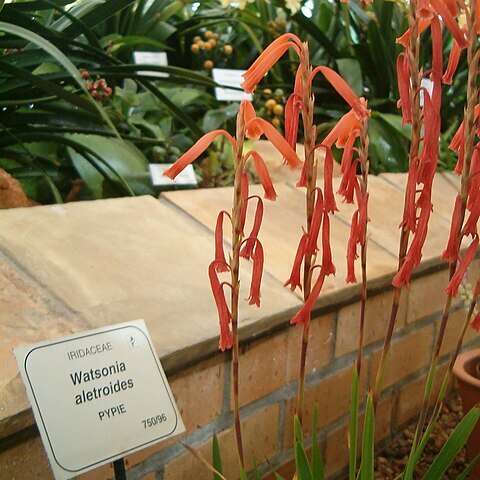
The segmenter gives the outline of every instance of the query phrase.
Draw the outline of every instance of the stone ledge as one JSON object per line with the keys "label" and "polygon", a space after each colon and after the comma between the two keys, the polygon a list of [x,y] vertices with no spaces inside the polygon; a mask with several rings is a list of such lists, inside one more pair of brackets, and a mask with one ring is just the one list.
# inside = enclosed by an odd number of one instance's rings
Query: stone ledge
{"label": "stone ledge", "polygon": [[[172,373],[216,353],[218,340],[217,317],[208,285],[207,267],[213,257],[213,229],[217,211],[222,208],[230,209],[231,188],[210,190],[178,191],[162,195],[160,201],[147,197],[127,198],[8,210],[0,214],[0,298],[6,305],[0,315],[1,352],[4,360],[0,366],[0,439],[33,425],[33,421],[18,373],[12,351],[15,346],[62,336],[71,333],[138,318],[145,319],[167,373]],[[242,305],[240,333],[242,342],[248,342],[288,326],[288,320],[301,304],[298,295],[280,287],[289,274],[303,219],[303,193],[294,188],[293,183],[276,184],[279,198],[275,205],[266,201],[265,221],[260,234],[267,254],[261,309]],[[377,294],[388,288],[396,266],[397,232],[383,230],[399,224],[404,175],[371,177],[371,232],[369,246],[369,291]],[[338,202],[340,210],[332,221],[332,248],[337,267],[337,277],[329,280],[315,310],[318,315],[358,300],[360,293],[359,285],[345,286],[345,247],[352,208]],[[425,260],[414,275],[419,276],[448,266],[438,259],[448,234],[448,198],[453,206],[455,191],[452,179],[441,176],[434,194],[444,199],[435,213],[426,247]],[[248,264],[242,265],[247,279],[250,273]],[[398,219],[390,214],[396,206]],[[247,296],[246,287],[241,298]]]}

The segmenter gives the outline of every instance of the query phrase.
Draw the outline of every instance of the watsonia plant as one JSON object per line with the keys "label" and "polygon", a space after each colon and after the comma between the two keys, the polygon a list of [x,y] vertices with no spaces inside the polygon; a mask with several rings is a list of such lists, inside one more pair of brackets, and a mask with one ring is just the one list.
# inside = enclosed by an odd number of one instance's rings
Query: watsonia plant
{"label": "watsonia plant", "polygon": [[[298,479],[324,479],[324,473],[317,440],[317,414],[314,415],[313,444],[311,461],[306,455],[302,435],[305,371],[311,313],[327,276],[336,273],[330,247],[330,218],[337,210],[332,183],[333,161],[331,149],[334,144],[343,150],[339,191],[346,202],[356,203],[347,250],[347,282],[356,282],[354,263],[360,246],[362,281],[358,356],[353,373],[349,444],[349,479],[374,479],[374,434],[375,416],[395,326],[402,288],[408,285],[414,268],[420,264],[432,208],[432,189],[439,153],[440,116],[442,83],[451,83],[461,50],[467,49],[469,72],[465,119],[450,147],[460,153],[456,172],[462,175],[461,191],[455,203],[449,240],[443,256],[450,264],[450,278],[443,317],[425,389],[424,402],[410,456],[405,471],[398,478],[411,479],[439,413],[453,365],[469,321],[476,329],[480,328],[480,315],[471,320],[480,288],[479,280],[455,351],[428,424],[424,430],[438,358],[451,304],[465,271],[477,252],[479,244],[477,225],[480,214],[480,152],[475,142],[476,122],[479,112],[476,82],[478,60],[476,0],[472,0],[467,4],[453,0],[409,0],[409,29],[398,41],[404,48],[397,60],[398,81],[403,122],[411,125],[409,169],[400,238],[398,271],[393,280],[394,292],[390,318],[375,382],[367,395],[359,466],[357,470],[357,425],[360,401],[358,397],[358,378],[361,368],[363,332],[367,291],[368,157],[368,111],[366,99],[358,97],[337,73],[326,67],[314,67],[310,64],[308,45],[293,34],[284,34],[268,46],[245,74],[243,88],[250,93],[269,69],[291,48],[300,59],[293,92],[285,108],[285,139],[267,122],[256,117],[250,102],[242,102],[237,123],[236,140],[223,130],[204,135],[166,174],[173,177],[205,150],[217,135],[223,134],[233,146],[235,159],[235,180],[232,212],[220,212],[215,229],[215,259],[209,267],[210,280],[219,315],[221,349],[233,348],[232,359],[235,427],[241,478],[246,478],[245,462],[240,425],[238,393],[238,313],[240,256],[254,261],[249,303],[259,305],[261,272],[263,267],[263,249],[258,237],[263,211],[262,199],[249,196],[244,164],[251,156],[268,199],[276,197],[263,160],[254,152],[243,154],[243,139],[266,135],[293,168],[300,165],[295,148],[301,113],[304,138],[305,158],[297,185],[306,190],[306,222],[296,253],[291,275],[284,285],[303,290],[304,304],[290,322],[303,328],[297,408],[294,420],[294,448]],[[321,73],[345,100],[351,108],[320,143],[313,120],[314,97],[311,84],[317,73]],[[464,443],[480,416],[480,408],[474,408],[465,417],[452,434],[426,474],[425,480],[437,480],[441,477]],[[420,34],[428,28],[432,42],[431,68],[425,73],[420,63]],[[448,66],[443,73],[442,38],[442,22],[454,39]],[[223,249],[223,225],[225,217],[230,219],[232,230],[231,252],[227,263]],[[244,228],[248,201],[257,201],[251,234],[245,236]],[[323,188],[317,186],[318,161],[315,150],[323,152]],[[460,244],[468,237],[473,238],[460,260]],[[433,86],[431,93],[421,84],[427,74]],[[218,275],[223,272],[230,274],[230,282],[220,282]],[[468,23],[462,29],[456,21],[463,13]],[[222,478],[219,461],[214,461],[216,478]],[[230,289],[230,305],[225,301],[224,286]],[[218,446],[213,457],[218,458]]]}

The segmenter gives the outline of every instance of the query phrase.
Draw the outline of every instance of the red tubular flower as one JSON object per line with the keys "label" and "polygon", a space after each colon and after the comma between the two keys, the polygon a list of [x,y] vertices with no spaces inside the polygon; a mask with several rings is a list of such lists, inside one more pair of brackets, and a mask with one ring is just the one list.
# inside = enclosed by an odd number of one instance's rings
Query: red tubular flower
{"label": "red tubular flower", "polygon": [[217,217],[215,232],[215,268],[217,272],[225,272],[229,270],[229,268],[225,258],[223,246],[223,222],[225,214],[231,220],[230,215],[225,211],[221,211]]}
{"label": "red tubular flower", "polygon": [[339,186],[338,193],[344,197],[344,201],[348,204],[353,203],[354,192],[358,185],[358,180],[356,174],[357,167],[360,159],[356,158],[350,166],[348,170],[343,174],[341,182]]}
{"label": "red tubular flower", "polygon": [[416,228],[416,205],[415,200],[417,181],[419,162],[418,157],[412,161],[410,167],[408,174],[405,198],[405,206],[404,215],[400,226],[404,228],[407,231],[415,232]]}
{"label": "red tubular flower", "polygon": [[462,201],[460,195],[457,195],[456,197],[454,209],[452,216],[449,238],[446,248],[442,254],[442,259],[446,260],[451,263],[456,262],[458,258],[458,254],[459,246],[457,242],[457,233],[460,228],[460,218]]}
{"label": "red tubular flower", "polygon": [[397,103],[397,107],[401,108],[402,112],[402,125],[408,124],[412,124],[412,108],[410,96],[410,64],[407,53],[403,52],[397,58],[397,78],[400,97]]}
{"label": "red tubular flower", "polygon": [[304,233],[301,238],[298,246],[290,278],[284,283],[284,287],[289,285],[292,292],[298,287],[302,290],[301,279],[301,268],[303,259],[305,255],[307,240],[307,235],[308,234]]}
{"label": "red tubular flower", "polygon": [[357,252],[357,241],[359,234],[359,212],[357,209],[352,216],[350,231],[350,234],[347,246],[347,252],[346,256],[347,262],[347,272],[346,283],[356,283],[357,281],[355,274],[355,261],[358,257]]}
{"label": "red tubular flower", "polygon": [[480,332],[480,310],[471,321],[470,324],[470,326],[478,332]]}
{"label": "red tubular flower", "polygon": [[479,192],[480,186],[480,147],[477,145],[474,150],[471,161],[470,168],[470,183],[467,201],[466,208],[472,211],[475,205],[480,202]]}
{"label": "red tubular flower", "polygon": [[295,152],[287,142],[269,122],[261,118],[257,117],[246,123],[246,128],[250,128],[252,124],[256,124],[262,131],[268,139],[283,156],[292,169],[298,168],[302,163]]}
{"label": "red tubular flower", "polygon": [[217,136],[221,135],[225,136],[232,146],[235,151],[236,147],[236,141],[229,133],[224,130],[215,130],[208,133],[203,136],[183,155],[169,168],[165,170],[164,175],[172,179],[174,179],[186,166],[190,164],[202,154],[210,145]]}
{"label": "red tubular flower", "polygon": [[260,289],[263,270],[264,259],[264,255],[263,248],[259,240],[255,238],[255,249],[253,255],[252,254],[253,266],[252,277],[251,282],[249,298],[249,305],[255,304],[258,308],[260,305]]}
{"label": "red tubular flower", "polygon": [[286,103],[285,108],[285,139],[292,149],[295,150],[298,136],[298,127],[301,102],[298,95],[294,91],[289,97]]}
{"label": "red tubular flower", "polygon": [[354,149],[354,144],[356,139],[360,134],[359,130],[355,130],[350,132],[349,136],[345,145],[344,150],[342,156],[340,171],[343,175],[349,169],[352,162]]}
{"label": "red tubular flower", "polygon": [[313,211],[312,218],[308,235],[308,240],[305,247],[305,255],[311,255],[315,254],[318,250],[317,242],[322,220],[322,217],[324,206],[322,191],[318,188],[314,190],[317,196],[315,204]]}
{"label": "red tubular flower", "polygon": [[456,269],[455,273],[451,279],[449,284],[445,290],[447,294],[455,298],[458,292],[458,288],[463,278],[468,267],[475,257],[478,249],[479,243],[479,238],[480,237],[476,236],[467,249],[467,250]]}
{"label": "red tubular flower", "polygon": [[441,82],[443,70],[443,56],[442,33],[441,25],[438,18],[435,14],[431,23],[432,49],[432,70],[430,76],[431,81],[433,82],[432,101],[436,112],[438,112],[438,118],[439,114],[441,106],[441,91],[442,87]]}
{"label": "red tubular flower", "polygon": [[[411,36],[410,29],[406,29],[408,30],[400,37],[396,39],[396,43],[400,44],[406,48],[407,49],[409,48],[410,36]],[[419,35],[425,31],[430,25],[430,23],[431,19],[425,18],[420,18],[418,22],[418,35]]]}
{"label": "red tubular flower", "polygon": [[253,258],[254,253],[254,249],[257,239],[263,217],[263,203],[260,197],[256,196],[252,196],[246,201],[253,199],[257,199],[257,205],[252,230],[249,236],[245,241],[245,244],[240,252],[240,256],[248,260]]}
{"label": "red tubular flower", "polygon": [[264,190],[264,197],[269,200],[275,201],[277,197],[276,193],[266,165],[263,159],[259,153],[253,150],[251,150],[245,155],[244,160],[248,160],[248,158],[252,157],[254,162],[255,168],[258,175],[260,181]]}
{"label": "red tubular flower", "polygon": [[307,187],[306,167],[306,162],[304,162],[302,168],[300,179],[297,181],[296,186],[297,187]]}
{"label": "red tubular flower", "polygon": [[242,200],[240,215],[240,226],[242,235],[244,232],[244,226],[245,226],[249,194],[249,187],[247,174],[244,172],[242,172],[241,177],[241,202]]}
{"label": "red tubular flower", "polygon": [[298,326],[302,326],[308,323],[310,319],[310,315],[316,301],[322,289],[325,278],[325,274],[323,273],[323,269],[321,269],[319,276],[311,290],[311,292],[308,298],[302,307],[290,321],[291,324],[297,324]]}
{"label": "red tubular flower", "polygon": [[359,225],[358,240],[357,240],[360,245],[364,245],[366,241],[365,233],[367,224],[369,220],[368,215],[368,206],[369,192],[367,192],[360,201],[359,204],[359,212],[358,223]]}
{"label": "red tubular flower", "polygon": [[[462,235],[466,236],[470,235],[474,237],[478,235],[478,220],[480,216],[480,202],[477,198],[477,201],[473,203],[473,207],[468,218],[463,227],[462,231]],[[478,193],[477,196],[478,198]]]}
{"label": "red tubular flower", "polygon": [[364,98],[359,98],[341,76],[329,67],[321,66],[315,68],[310,75],[309,82],[311,83],[316,74],[320,72],[351,107],[355,113],[358,120],[370,116],[370,111],[366,107],[366,103]]}
{"label": "red tubular flower", "polygon": [[256,86],[268,71],[282,56],[291,46],[298,54],[301,42],[297,36],[289,33],[286,33],[275,40],[268,46],[251,66],[243,75],[245,80],[240,86],[248,93],[252,93]]}
{"label": "red tubular flower", "polygon": [[354,111],[350,110],[341,118],[329,133],[322,142],[322,145],[331,148],[334,142],[338,148],[342,148],[346,145],[349,136],[351,132],[359,128],[360,124],[359,120],[357,119]]}
{"label": "red tubular flower", "polygon": [[223,290],[223,286],[218,279],[216,269],[216,261],[213,261],[209,267],[209,277],[212,291],[216,305],[219,319],[220,329],[220,335],[219,348],[223,351],[226,349],[231,348],[233,343],[230,329],[231,315],[227,304],[225,298]]}
{"label": "red tubular flower", "polygon": [[452,47],[450,51],[449,58],[446,70],[442,78],[442,82],[445,84],[452,84],[453,76],[457,69],[460,58],[461,52],[462,50],[456,40],[453,40]]}
{"label": "red tubular flower", "polygon": [[256,118],[256,113],[254,108],[251,102],[247,100],[241,100],[239,115],[243,115],[246,127],[246,137],[253,140],[258,140],[263,132],[259,126],[254,122],[250,123],[250,120]]}
{"label": "red tubular flower", "polygon": [[323,145],[319,145],[325,149],[324,172],[324,208],[325,212],[329,212],[333,213],[338,210],[336,205],[335,198],[333,191],[333,169],[334,163],[332,153],[330,148]]}
{"label": "red tubular flower", "polygon": [[468,42],[464,34],[456,22],[454,17],[451,12],[446,3],[445,0],[430,0],[430,4],[437,14],[437,15],[441,16],[443,21],[445,25],[457,42],[462,49],[468,47]]}
{"label": "red tubular flower", "polygon": [[333,263],[330,242],[330,221],[329,216],[326,211],[323,216],[322,241],[322,274],[326,276],[331,274],[335,275],[336,271],[336,267]]}

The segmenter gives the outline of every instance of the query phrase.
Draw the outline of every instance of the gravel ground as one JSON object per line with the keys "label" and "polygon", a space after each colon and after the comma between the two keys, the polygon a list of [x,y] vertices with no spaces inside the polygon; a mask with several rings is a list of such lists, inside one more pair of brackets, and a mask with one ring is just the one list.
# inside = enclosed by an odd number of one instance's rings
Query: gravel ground
{"label": "gravel ground", "polygon": [[[460,399],[457,394],[446,400],[444,405],[438,422],[426,446],[424,454],[415,471],[414,480],[421,479],[427,471],[433,460],[442,447],[448,437],[454,429],[462,417],[462,408]],[[392,440],[392,442],[382,451],[375,461],[375,479],[382,480],[391,480],[404,471],[404,467],[406,463],[414,435],[416,425],[412,425],[404,430]],[[465,448],[463,448],[450,468],[440,480],[450,480],[456,478],[462,472],[466,465],[467,461]]]}

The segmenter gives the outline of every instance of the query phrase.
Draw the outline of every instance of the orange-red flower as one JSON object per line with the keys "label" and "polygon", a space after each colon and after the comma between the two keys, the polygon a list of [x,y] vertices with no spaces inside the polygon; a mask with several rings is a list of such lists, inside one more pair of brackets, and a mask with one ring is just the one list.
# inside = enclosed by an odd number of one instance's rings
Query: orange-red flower
{"label": "orange-red flower", "polygon": [[478,250],[479,242],[479,238],[480,237],[476,236],[467,249],[458,266],[445,291],[454,298],[458,292],[458,288],[465,274],[468,267],[475,257]]}
{"label": "orange-red flower", "polygon": [[289,285],[292,292],[298,287],[302,290],[301,274],[301,270],[302,262],[306,252],[306,248],[308,237],[306,233],[304,233],[301,238],[297,249],[291,274],[288,280],[284,283],[284,287]]}
{"label": "orange-red flower", "polygon": [[402,112],[402,125],[412,123],[412,107],[410,95],[410,64],[408,56],[405,52],[401,52],[397,58],[397,80],[400,97],[397,103],[397,107],[401,108]]}
{"label": "orange-red flower", "polygon": [[322,142],[322,146],[327,146],[330,148],[335,144],[339,148],[343,148],[346,144],[350,135],[354,130],[358,130],[360,126],[360,122],[355,113],[353,109],[352,109],[344,115],[340,119],[329,133]]}
{"label": "orange-red flower", "polygon": [[184,154],[169,168],[165,170],[164,175],[172,179],[174,179],[184,168],[195,160],[207,149],[217,136],[222,135],[229,141],[234,149],[236,149],[236,141],[229,133],[224,130],[215,130],[208,133],[203,136]]}
{"label": "orange-red flower", "polygon": [[305,255],[313,255],[318,251],[318,247],[317,243],[321,224],[324,206],[323,199],[322,191],[317,187],[312,193],[316,193],[316,199],[313,211],[312,218],[308,235],[308,239],[307,243],[305,247]]}
{"label": "orange-red flower", "polygon": [[356,95],[348,84],[340,75],[330,68],[323,66],[314,68],[309,78],[310,84],[317,73],[322,73],[328,81],[345,100],[348,103],[355,113],[357,119],[362,119],[370,115],[370,110],[367,109],[365,99]]}
{"label": "orange-red flower", "polygon": [[226,302],[223,290],[223,285],[219,282],[216,269],[216,261],[213,261],[209,267],[209,276],[211,287],[216,305],[219,319],[220,333],[219,348],[223,351],[226,349],[231,348],[233,343],[230,329],[231,315],[230,311]]}
{"label": "orange-red flower", "polygon": [[267,200],[275,201],[277,197],[276,193],[266,165],[263,159],[259,153],[253,150],[251,150],[245,154],[244,160],[247,161],[250,157],[253,158],[254,163],[257,174],[264,190],[264,195]]}
{"label": "orange-red flower", "polygon": [[244,79],[245,79],[241,86],[247,93],[252,93],[256,86],[268,71],[283,55],[291,46],[298,54],[301,42],[297,36],[289,33],[285,33],[270,44],[243,75]]}
{"label": "orange-red flower", "polygon": [[259,117],[255,117],[246,124],[246,128],[250,128],[254,125],[258,126],[268,139],[283,156],[292,169],[298,168],[302,163],[296,153],[292,148],[276,129],[267,121]]}
{"label": "orange-red flower", "polygon": [[254,253],[254,249],[260,228],[263,217],[263,203],[260,197],[256,196],[252,196],[247,200],[257,199],[257,205],[255,214],[254,221],[251,232],[247,239],[245,240],[243,248],[240,252],[240,256],[245,258],[248,260],[252,258]]}
{"label": "orange-red flower", "polygon": [[312,288],[309,296],[302,307],[290,321],[291,324],[296,324],[300,326],[307,324],[310,320],[310,315],[315,303],[319,296],[325,279],[325,275],[322,268],[319,275],[316,281]]}
{"label": "orange-red flower", "polygon": [[330,221],[328,213],[324,211],[323,219],[322,234],[322,274],[326,276],[331,274],[335,275],[336,271],[336,268],[332,260],[332,255],[330,243]]}
{"label": "orange-red flower", "polygon": [[231,220],[229,213],[225,211],[221,211],[218,215],[216,224],[215,233],[215,268],[217,272],[225,272],[229,270],[228,265],[226,261],[223,246],[223,221],[225,215]]}
{"label": "orange-red flower", "polygon": [[263,270],[264,259],[264,255],[263,248],[259,240],[256,237],[255,242],[255,248],[252,256],[253,264],[252,276],[248,301],[251,306],[255,304],[258,308],[260,305],[260,289]]}
{"label": "orange-red flower", "polygon": [[450,231],[448,242],[446,248],[442,254],[441,258],[450,262],[451,263],[455,262],[458,258],[458,253],[459,247],[457,239],[457,232],[459,231],[461,218],[460,219],[462,202],[460,195],[457,195],[456,197],[454,209],[451,222]]}

